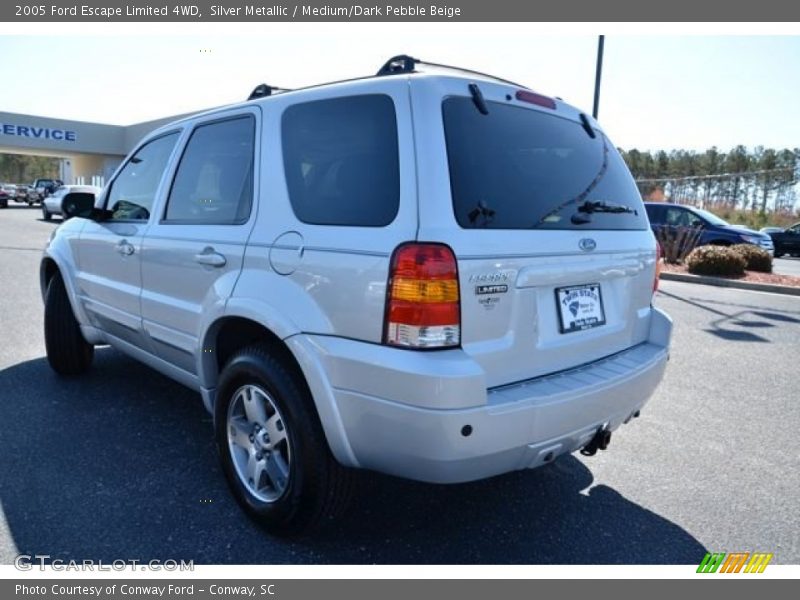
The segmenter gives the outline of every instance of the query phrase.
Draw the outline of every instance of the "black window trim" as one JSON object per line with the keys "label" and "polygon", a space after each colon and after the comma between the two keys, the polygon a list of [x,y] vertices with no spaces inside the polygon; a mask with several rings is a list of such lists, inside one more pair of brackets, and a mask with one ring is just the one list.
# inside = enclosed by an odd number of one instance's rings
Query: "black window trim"
{"label": "black window trim", "polygon": [[[103,191],[103,210],[108,212],[108,201],[114,185],[124,169],[138,153],[141,150],[146,146],[161,139],[178,133],[175,144],[171,152],[155,193],[153,200],[154,207],[157,200],[158,192],[162,185],[164,178],[167,174],[179,141],[184,129],[183,127],[178,127],[164,132],[142,141],[129,156],[128,160],[120,167],[115,176],[109,183],[108,187]],[[111,218],[110,214],[104,222],[119,223],[125,223],[148,224],[153,217],[152,211],[147,220],[137,219],[115,219]]]}
{"label": "black window trim", "polygon": [[[255,153],[258,134],[256,112],[248,110],[244,112],[196,122],[192,127],[177,159],[158,223],[160,225],[189,225],[240,226],[249,223],[255,212],[253,209],[256,202],[255,175]],[[236,221],[219,222],[211,221],[201,221],[193,219],[166,219],[167,212],[171,195],[177,175],[190,143],[193,135],[200,127],[217,124],[240,119],[250,119],[253,127],[253,135],[250,172],[252,183],[252,196],[247,217]]]}
{"label": "black window trim", "polygon": [[[279,129],[280,133],[281,173],[286,195],[292,214],[299,222],[306,226],[328,228],[332,227],[355,228],[384,229],[390,227],[397,221],[400,211],[402,200],[402,183],[403,179],[401,165],[401,136],[397,104],[394,97],[390,93],[382,92],[368,91],[361,93],[353,93],[319,98],[298,102],[285,106],[281,112]],[[398,172],[397,205],[393,216],[387,223],[375,225],[367,224],[353,224],[341,223],[331,224],[306,221],[298,215],[293,204],[286,174],[286,164],[283,143],[283,133],[285,114],[289,109],[299,106],[328,101],[364,97],[385,97],[390,100],[394,118],[394,125],[396,137],[397,165]]]}

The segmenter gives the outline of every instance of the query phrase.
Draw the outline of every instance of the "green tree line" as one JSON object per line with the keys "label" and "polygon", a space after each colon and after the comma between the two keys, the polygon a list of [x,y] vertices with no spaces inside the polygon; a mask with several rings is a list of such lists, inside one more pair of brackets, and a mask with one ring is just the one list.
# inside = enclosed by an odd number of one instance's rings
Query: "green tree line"
{"label": "green tree line", "polygon": [[770,211],[793,211],[797,203],[797,185],[800,180],[800,148],[775,149],[758,146],[752,149],[739,145],[727,152],[721,151],[715,146],[701,152],[681,150],[651,152],[634,149],[620,151],[639,186],[643,197],[733,210]]}
{"label": "green tree line", "polygon": [[50,157],[0,153],[0,182],[6,183],[29,184],[38,178],[57,178],[59,174],[59,159]]}

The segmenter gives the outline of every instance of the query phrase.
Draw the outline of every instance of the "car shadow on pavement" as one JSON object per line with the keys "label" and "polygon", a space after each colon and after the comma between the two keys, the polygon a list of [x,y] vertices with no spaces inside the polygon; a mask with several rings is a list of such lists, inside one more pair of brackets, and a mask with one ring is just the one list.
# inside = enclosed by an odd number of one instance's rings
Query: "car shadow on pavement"
{"label": "car shadow on pavement", "polygon": [[[720,302],[697,298],[689,298],[659,289],[658,293],[701,309],[720,317],[709,322],[709,327],[705,331],[727,341],[763,342],[770,343],[769,339],[755,333],[751,329],[768,329],[776,327],[776,323],[800,323],[800,319],[791,316],[791,311],[765,311],[763,307],[725,302]],[[731,308],[732,312],[727,312],[709,305],[718,305]]]}
{"label": "car shadow on pavement", "polygon": [[287,541],[271,537],[246,518],[228,492],[216,459],[210,419],[196,394],[111,349],[97,349],[93,370],[83,378],[57,378],[43,357],[0,370],[0,506],[11,538],[5,540],[0,526],[0,554],[45,554],[60,560],[192,560],[199,564],[524,564],[699,563],[706,551],[702,544],[676,524],[634,503],[607,485],[594,485],[591,471],[576,457],[563,457],[550,466],[473,483],[448,486],[428,485],[370,473],[360,477],[358,494],[348,514],[316,535]]}

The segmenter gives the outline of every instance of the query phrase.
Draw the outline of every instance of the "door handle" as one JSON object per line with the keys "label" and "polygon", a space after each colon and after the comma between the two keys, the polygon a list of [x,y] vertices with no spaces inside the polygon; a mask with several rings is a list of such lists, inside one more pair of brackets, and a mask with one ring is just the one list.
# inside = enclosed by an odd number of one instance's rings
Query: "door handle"
{"label": "door handle", "polygon": [[125,256],[129,256],[131,255],[136,251],[133,245],[129,243],[126,239],[122,239],[116,246],[116,251]]}
{"label": "door handle", "polygon": [[195,255],[195,261],[203,265],[214,267],[222,267],[226,265],[226,258],[221,254],[217,252],[211,247],[206,247],[203,252]]}

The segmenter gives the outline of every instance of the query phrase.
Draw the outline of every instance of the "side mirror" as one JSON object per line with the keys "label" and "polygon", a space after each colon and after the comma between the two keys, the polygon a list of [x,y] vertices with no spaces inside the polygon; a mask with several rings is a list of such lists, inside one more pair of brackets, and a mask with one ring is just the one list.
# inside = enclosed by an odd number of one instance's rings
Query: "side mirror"
{"label": "side mirror", "polygon": [[62,212],[65,219],[74,217],[91,218],[94,210],[95,198],[94,194],[86,192],[73,192],[65,195],[62,204]]}

